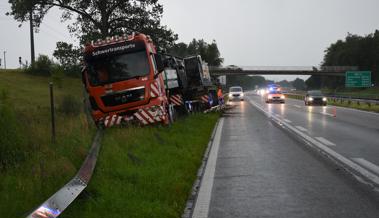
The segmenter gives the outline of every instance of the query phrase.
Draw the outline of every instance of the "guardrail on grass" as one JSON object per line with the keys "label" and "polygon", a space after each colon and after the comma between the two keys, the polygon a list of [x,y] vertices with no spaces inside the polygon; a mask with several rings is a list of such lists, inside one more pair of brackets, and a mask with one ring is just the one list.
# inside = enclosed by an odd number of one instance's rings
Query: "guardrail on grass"
{"label": "guardrail on grass", "polygon": [[[365,104],[369,106],[370,107],[373,105],[379,105],[379,100],[371,99],[364,99],[347,97],[337,96],[339,97],[333,96],[326,96],[330,102],[331,101],[335,103],[347,103],[348,105],[354,103],[355,103],[358,105]],[[290,93],[286,93],[284,94],[288,96],[292,96],[296,99],[303,100],[305,96],[304,94]]]}
{"label": "guardrail on grass", "polygon": [[100,128],[96,134],[93,141],[92,145],[87,156],[80,169],[75,176],[75,177],[54,194],[47,200],[30,214],[26,218],[55,218],[59,216],[79,195],[87,186],[92,176],[94,169],[96,165],[98,154],[101,146],[100,142],[103,132]]}

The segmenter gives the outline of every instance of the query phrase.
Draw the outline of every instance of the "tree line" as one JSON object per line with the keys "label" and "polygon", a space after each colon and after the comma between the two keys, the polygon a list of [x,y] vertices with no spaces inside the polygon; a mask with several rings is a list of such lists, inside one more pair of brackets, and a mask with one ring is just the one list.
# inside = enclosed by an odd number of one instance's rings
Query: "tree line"
{"label": "tree line", "polygon": [[[322,66],[358,66],[360,70],[367,70],[372,72],[372,82],[375,86],[379,87],[379,68],[378,70],[379,62],[379,30],[375,30],[375,32],[364,36],[348,33],[344,40],[339,40],[332,44],[326,49],[323,61]],[[345,77],[319,76],[311,76],[306,82],[307,86],[311,88],[318,88],[322,87],[333,88],[340,88],[345,86]]]}
{"label": "tree line", "polygon": [[[168,51],[172,52],[176,55],[182,56],[200,54],[203,60],[214,66],[220,66],[223,62],[215,40],[210,43],[205,42],[204,39],[194,40],[188,44],[181,42],[177,42],[178,36],[175,32],[160,22],[163,15],[163,5],[156,0],[49,0],[8,0],[11,6],[11,11],[6,14],[12,17],[21,24],[32,19],[34,28],[38,29],[48,11],[52,8],[58,8],[62,11],[61,16],[62,21],[71,21],[67,27],[69,32],[79,40],[81,46],[75,46],[66,42],[58,42],[53,55],[58,61],[64,71],[68,74],[76,76],[80,75],[79,69],[82,46],[91,41],[115,35],[130,34],[133,32],[140,32],[151,36],[159,51]],[[45,62],[46,57],[40,57],[36,61],[44,60]]]}

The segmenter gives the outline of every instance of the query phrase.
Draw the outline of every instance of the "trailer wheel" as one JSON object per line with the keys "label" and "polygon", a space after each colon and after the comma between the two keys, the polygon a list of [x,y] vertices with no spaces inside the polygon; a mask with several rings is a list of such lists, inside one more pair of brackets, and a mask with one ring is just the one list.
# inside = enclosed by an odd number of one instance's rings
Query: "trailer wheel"
{"label": "trailer wheel", "polygon": [[170,123],[174,123],[177,119],[177,112],[174,106],[175,105],[170,104],[168,107],[168,111]]}
{"label": "trailer wheel", "polygon": [[165,125],[170,125],[171,122],[170,117],[170,113],[169,104],[168,106],[167,104],[163,106],[164,108],[165,113],[164,118],[164,120],[162,120],[162,124]]}

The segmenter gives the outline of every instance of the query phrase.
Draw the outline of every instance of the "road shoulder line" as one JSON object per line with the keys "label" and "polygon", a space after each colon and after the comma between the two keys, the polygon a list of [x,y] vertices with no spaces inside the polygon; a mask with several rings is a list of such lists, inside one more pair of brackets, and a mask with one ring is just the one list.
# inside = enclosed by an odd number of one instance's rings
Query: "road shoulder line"
{"label": "road shoulder line", "polygon": [[328,140],[323,137],[315,137],[317,140],[326,145],[331,146],[336,146],[336,144]]}
{"label": "road shoulder line", "polygon": [[354,161],[370,170],[371,171],[377,174],[378,176],[379,174],[379,166],[376,165],[362,158],[352,158]]}
{"label": "road shoulder line", "polygon": [[219,147],[221,140],[222,129],[223,129],[224,118],[220,118],[219,124],[218,124],[213,142],[212,143],[210,153],[206,165],[205,171],[203,175],[194,208],[192,218],[204,218],[208,217],[209,208],[210,204],[213,185],[214,181],[214,177],[216,166]]}
{"label": "road shoulder line", "polygon": [[309,131],[305,128],[301,126],[294,126],[301,131],[306,132],[307,132]]}

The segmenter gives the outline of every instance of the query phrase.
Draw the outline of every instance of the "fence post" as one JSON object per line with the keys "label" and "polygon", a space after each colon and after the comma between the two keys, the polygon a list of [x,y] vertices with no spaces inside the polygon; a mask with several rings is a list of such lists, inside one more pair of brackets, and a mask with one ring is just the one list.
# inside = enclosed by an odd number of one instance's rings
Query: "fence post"
{"label": "fence post", "polygon": [[52,141],[54,144],[56,139],[55,124],[55,107],[54,103],[53,88],[53,83],[51,82],[49,83],[50,93],[50,99],[51,115],[51,124],[52,130],[51,128],[52,132]]}

